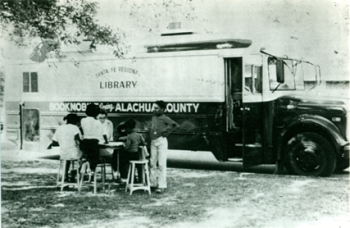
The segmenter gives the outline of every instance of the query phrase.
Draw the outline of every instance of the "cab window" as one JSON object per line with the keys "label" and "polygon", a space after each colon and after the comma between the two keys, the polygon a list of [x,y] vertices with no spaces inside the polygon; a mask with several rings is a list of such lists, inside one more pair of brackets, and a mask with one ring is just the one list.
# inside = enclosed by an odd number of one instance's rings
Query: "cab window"
{"label": "cab window", "polygon": [[277,90],[295,90],[295,84],[294,73],[295,75],[297,69],[294,64],[292,60],[283,60],[284,81],[283,83],[279,83],[277,79],[277,59],[273,57],[269,57],[268,60],[268,67],[270,86],[270,90],[274,91]]}
{"label": "cab window", "polygon": [[254,94],[257,93],[262,93],[262,68],[261,66],[257,66],[248,64],[246,65],[245,66],[244,74],[245,84],[245,90]]}

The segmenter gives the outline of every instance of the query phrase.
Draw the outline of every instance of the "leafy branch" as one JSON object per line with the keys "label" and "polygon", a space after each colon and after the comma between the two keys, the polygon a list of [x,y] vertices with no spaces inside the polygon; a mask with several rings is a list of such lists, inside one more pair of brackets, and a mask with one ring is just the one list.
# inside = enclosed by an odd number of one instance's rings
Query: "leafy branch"
{"label": "leafy branch", "polygon": [[35,47],[34,54],[37,53],[37,61],[44,61],[48,52],[54,51],[60,53],[61,44],[69,45],[70,44],[79,44],[83,41],[91,41],[90,48],[95,50],[97,45],[108,45],[114,47],[114,54],[119,57],[123,56],[127,50],[122,40],[124,33],[114,33],[110,27],[98,25],[94,18],[97,12],[98,3],[94,2],[88,2],[85,0],[0,0],[0,18],[2,33],[8,35],[9,40],[20,46],[28,46],[27,40],[37,38],[41,38],[41,44]]}

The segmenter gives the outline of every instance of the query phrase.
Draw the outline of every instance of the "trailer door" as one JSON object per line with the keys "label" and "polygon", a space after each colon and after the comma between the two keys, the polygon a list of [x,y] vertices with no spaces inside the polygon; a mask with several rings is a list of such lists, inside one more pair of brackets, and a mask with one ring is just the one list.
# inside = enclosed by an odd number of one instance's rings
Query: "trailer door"
{"label": "trailer door", "polygon": [[263,161],[263,125],[264,121],[263,114],[262,89],[262,57],[259,55],[245,57],[243,61],[243,93],[242,100],[243,100],[241,108],[242,114],[242,136],[243,164],[244,168],[245,168],[261,164]]}

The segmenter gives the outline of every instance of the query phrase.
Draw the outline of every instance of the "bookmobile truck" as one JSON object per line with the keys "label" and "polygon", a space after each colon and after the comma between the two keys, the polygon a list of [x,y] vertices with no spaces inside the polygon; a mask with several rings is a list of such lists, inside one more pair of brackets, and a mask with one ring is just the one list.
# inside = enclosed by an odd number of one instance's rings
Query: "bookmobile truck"
{"label": "bookmobile truck", "polygon": [[[84,118],[86,106],[90,103],[95,103],[106,110],[115,127],[128,118],[134,118],[137,122],[137,131],[148,137],[154,101],[159,100],[167,102],[166,114],[181,126],[169,136],[169,149],[176,150],[203,151],[211,151],[218,161],[240,161],[246,167],[262,164],[276,164],[279,170],[284,168],[291,174],[323,176],[330,176],[336,169],[341,170],[349,167],[349,130],[347,122],[347,114],[349,108],[346,100],[318,96],[314,92],[321,81],[320,67],[309,62],[271,54],[263,50],[254,52],[251,48],[252,41],[227,38],[198,38],[194,35],[187,34],[180,37],[174,36],[167,37],[167,42],[145,46],[145,52],[135,57],[121,59],[99,56],[76,58],[68,58],[58,61],[46,61],[42,63],[24,62],[8,65],[5,90],[6,134],[8,139],[16,142],[20,149],[29,150],[43,150],[47,148],[55,131],[59,125],[64,124],[63,116],[72,112]],[[313,87],[307,87],[305,82],[307,78],[315,82]]]}

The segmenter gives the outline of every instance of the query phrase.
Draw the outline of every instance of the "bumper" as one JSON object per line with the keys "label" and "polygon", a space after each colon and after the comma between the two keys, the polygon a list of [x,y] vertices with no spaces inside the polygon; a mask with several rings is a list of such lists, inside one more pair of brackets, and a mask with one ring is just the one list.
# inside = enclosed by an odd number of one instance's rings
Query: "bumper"
{"label": "bumper", "polygon": [[343,147],[343,152],[344,156],[342,157],[346,158],[350,158],[349,154],[350,150],[350,145],[347,145]]}

